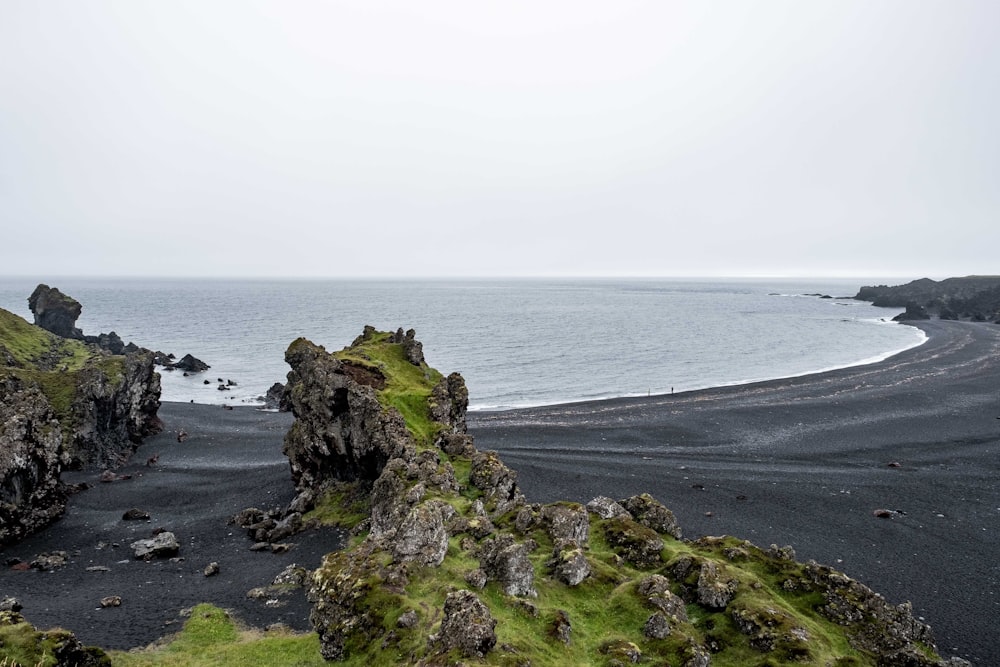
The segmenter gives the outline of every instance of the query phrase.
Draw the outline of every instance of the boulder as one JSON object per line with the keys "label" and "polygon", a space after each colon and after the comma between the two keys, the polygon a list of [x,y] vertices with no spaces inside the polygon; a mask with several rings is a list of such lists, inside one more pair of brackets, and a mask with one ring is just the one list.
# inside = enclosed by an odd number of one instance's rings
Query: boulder
{"label": "boulder", "polygon": [[630,519],[619,517],[606,520],[604,527],[606,539],[626,561],[638,568],[643,569],[654,567],[662,563],[661,553],[665,545],[658,533],[651,529]]}
{"label": "boulder", "polygon": [[483,491],[491,516],[498,516],[524,504],[525,500],[516,483],[517,473],[503,463],[495,451],[477,451],[473,456],[469,481],[471,485]]}
{"label": "boulder", "polygon": [[285,413],[291,409],[289,404],[285,400],[285,385],[277,382],[270,387],[261,399],[265,409],[278,410]]}
{"label": "boulder", "polygon": [[621,518],[633,519],[631,515],[626,509],[609,497],[603,496],[598,496],[588,502],[586,506],[587,510],[604,519]]}
{"label": "boulder", "polygon": [[460,590],[448,594],[445,600],[439,634],[432,638],[432,643],[443,652],[456,649],[466,658],[483,658],[495,647],[497,639],[494,629],[497,624],[489,609],[472,591]]}
{"label": "boulder", "polygon": [[501,534],[495,538],[485,540],[481,546],[479,556],[480,566],[490,580],[499,582],[503,591],[508,595],[515,596],[537,596],[534,586],[534,570],[529,558],[529,550],[527,544],[517,542],[513,535]]}
{"label": "boulder", "polygon": [[202,372],[207,370],[211,367],[204,362],[190,354],[185,354],[180,360],[173,364],[173,367],[177,369],[189,372]]}
{"label": "boulder", "polygon": [[411,509],[396,532],[392,546],[393,557],[400,562],[414,561],[421,564],[437,566],[443,561],[448,547],[448,533],[445,527],[440,507],[434,501],[419,504]]}
{"label": "boulder", "polygon": [[667,508],[649,494],[645,493],[619,501],[620,506],[630,513],[636,521],[660,533],[670,535],[676,539],[681,539],[682,532],[672,511]]}
{"label": "boulder", "polygon": [[562,503],[542,506],[540,513],[540,520],[554,543],[563,542],[568,542],[577,547],[586,547],[589,536],[589,518],[587,510],[583,506],[573,503]]}
{"label": "boulder", "polygon": [[178,552],[180,548],[180,544],[174,533],[168,531],[164,531],[149,539],[138,540],[130,544],[136,559],[151,560],[155,558],[170,557],[175,556]]}
{"label": "boulder", "polygon": [[64,294],[59,290],[44,284],[39,284],[28,298],[28,304],[36,325],[58,336],[82,340],[83,336],[82,331],[74,326],[82,311],[82,306],[78,301]]}

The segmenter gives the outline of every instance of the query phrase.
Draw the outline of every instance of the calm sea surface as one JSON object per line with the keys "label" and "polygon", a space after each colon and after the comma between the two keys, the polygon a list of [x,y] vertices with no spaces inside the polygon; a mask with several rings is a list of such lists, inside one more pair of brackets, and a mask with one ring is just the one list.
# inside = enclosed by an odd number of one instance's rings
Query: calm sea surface
{"label": "calm sea surface", "polygon": [[[284,349],[300,335],[333,350],[349,345],[367,323],[386,330],[415,328],[429,364],[446,373],[458,370],[467,379],[472,409],[493,409],[688,390],[796,375],[875,361],[924,341],[920,330],[888,321],[901,310],[880,308],[846,298],[825,299],[808,295],[853,296],[860,286],[885,280],[748,280],[686,281],[673,279],[457,280],[211,280],[28,278],[0,278],[0,306],[32,321],[26,300],[39,281],[57,287],[84,304],[78,325],[87,334],[115,331],[126,341],[181,356],[189,352],[212,366],[206,373],[184,378],[180,372],[163,373],[163,400],[205,403],[253,403],[272,383],[285,380]],[[238,383],[230,392],[217,390],[219,378]]]}

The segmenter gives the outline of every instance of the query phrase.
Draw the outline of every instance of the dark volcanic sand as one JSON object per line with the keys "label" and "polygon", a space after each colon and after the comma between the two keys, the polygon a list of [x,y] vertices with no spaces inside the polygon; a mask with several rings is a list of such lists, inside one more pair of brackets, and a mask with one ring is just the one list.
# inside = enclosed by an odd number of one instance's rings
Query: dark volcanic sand
{"label": "dark volcanic sand", "polygon": [[[269,609],[263,600],[246,599],[248,589],[269,584],[286,565],[294,562],[311,569],[319,565],[322,555],[341,546],[339,531],[307,531],[288,540],[296,545],[288,553],[252,552],[246,531],[226,523],[233,514],[247,507],[268,508],[287,505],[295,495],[287,459],[282,453],[282,440],[292,420],[291,415],[263,412],[244,407],[226,411],[218,406],[164,403],[159,412],[167,430],[145,442],[120,473],[134,475],[128,480],[99,484],[97,473],[64,474],[66,482],[89,481],[93,487],[72,497],[66,515],[41,533],[0,552],[0,563],[15,556],[29,562],[38,553],[61,549],[72,554],[70,565],[52,572],[0,570],[0,594],[17,596],[24,606],[23,615],[40,628],[63,627],[73,631],[86,644],[118,649],[143,646],[180,629],[181,611],[203,601],[233,610],[242,621],[259,628],[279,622],[300,630],[309,630],[309,606],[302,591],[286,599],[287,605]],[[135,540],[148,537],[156,526],[175,532],[181,544],[182,563],[136,561],[129,546]],[[133,507],[150,512],[152,521],[122,521],[122,513]],[[99,609],[101,597],[119,595],[123,601],[119,608]],[[205,565],[218,561],[220,574],[206,578],[203,574]],[[90,566],[108,566],[109,572],[87,572]],[[176,442],[180,428],[190,435],[184,443]],[[148,468],[144,462],[155,453],[159,462]]]}
{"label": "dark volcanic sand", "polygon": [[[563,499],[585,502],[598,494],[621,498],[648,491],[674,511],[687,537],[732,534],[763,546],[792,544],[799,560],[813,559],[833,566],[867,584],[896,604],[911,600],[915,613],[933,627],[941,653],[961,656],[982,667],[1000,664],[1000,484],[1000,325],[933,321],[918,325],[930,335],[929,342],[876,364],[797,378],[642,399],[621,399],[506,412],[472,414],[469,425],[479,449],[497,449],[506,463],[519,472],[519,485],[531,501],[545,502]],[[901,511],[890,520],[872,516],[877,508]]]}
{"label": "dark volcanic sand", "polygon": [[[688,537],[731,533],[763,546],[792,544],[800,557],[830,564],[875,588],[893,602],[913,601],[914,611],[933,626],[942,653],[970,658],[978,667],[1000,665],[998,583],[998,521],[1000,517],[1000,326],[937,321],[919,325],[932,336],[926,344],[877,364],[799,378],[643,399],[625,399],[469,416],[478,448],[500,450],[531,501],[576,500],[650,492],[675,511]],[[246,622],[259,628],[276,621],[307,630],[308,605],[301,594],[278,610],[245,598],[246,590],[268,583],[289,562],[315,568],[323,554],[339,546],[338,533],[310,531],[291,539],[298,545],[288,554],[253,553],[243,531],[225,523],[240,508],[285,505],[294,495],[281,443],[290,415],[167,402],[160,410],[168,430],[145,443],[122,472],[135,475],[131,480],[98,485],[96,474],[68,476],[69,481],[90,480],[95,487],[72,497],[67,515],[46,531],[0,553],[0,561],[56,549],[77,552],[68,566],[51,574],[0,569],[0,594],[20,597],[26,617],[39,626],[71,628],[86,643],[112,648],[139,647],[179,628],[179,610],[205,600],[233,610]],[[176,532],[183,544],[181,564],[133,561],[128,545],[158,525]],[[123,522],[120,515],[132,506],[151,512],[153,522]],[[101,598],[115,593],[125,600],[119,609],[96,609]],[[209,561],[219,561],[222,574],[206,580],[200,572]],[[873,517],[876,507],[903,511],[890,520]],[[110,573],[85,572],[90,565],[110,566]],[[181,427],[191,435],[182,445],[175,441]],[[144,461],[158,452],[158,465],[146,468]],[[97,548],[101,541],[121,546]]]}

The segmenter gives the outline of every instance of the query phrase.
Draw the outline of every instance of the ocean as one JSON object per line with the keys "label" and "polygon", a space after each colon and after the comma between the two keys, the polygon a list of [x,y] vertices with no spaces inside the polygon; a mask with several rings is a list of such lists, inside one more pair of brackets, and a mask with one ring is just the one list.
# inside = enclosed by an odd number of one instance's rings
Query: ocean
{"label": "ocean", "polygon": [[[215,404],[256,404],[271,384],[285,381],[284,350],[300,335],[333,351],[349,344],[368,323],[381,330],[415,329],[429,364],[443,372],[461,371],[470,391],[470,410],[490,410],[683,391],[798,375],[877,361],[924,342],[921,330],[890,322],[902,309],[880,308],[851,299],[861,285],[885,282],[860,279],[773,280],[587,279],[285,280],[34,278],[0,278],[0,306],[33,321],[26,299],[40,281],[58,288],[83,303],[83,314],[76,324],[87,334],[115,331],[127,342],[181,356],[189,353],[211,365],[210,371],[185,377],[178,371],[162,373],[163,400]],[[218,390],[219,381],[236,383],[227,391]]]}

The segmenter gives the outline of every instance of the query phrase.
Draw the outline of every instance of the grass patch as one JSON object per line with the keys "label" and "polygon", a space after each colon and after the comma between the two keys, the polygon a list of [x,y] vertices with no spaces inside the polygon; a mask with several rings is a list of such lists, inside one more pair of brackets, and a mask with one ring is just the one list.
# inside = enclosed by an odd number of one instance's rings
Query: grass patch
{"label": "grass patch", "polygon": [[267,632],[242,628],[223,610],[211,605],[203,604],[195,607],[181,632],[165,643],[137,651],[109,651],[113,666],[120,667],[200,667],[260,666],[279,665],[291,667],[307,667],[328,665],[320,655],[319,639],[315,633],[301,634],[281,631]]}
{"label": "grass patch", "polygon": [[408,429],[420,447],[431,446],[443,427],[431,418],[429,408],[433,389],[443,378],[441,373],[422,362],[418,367],[407,360],[402,345],[392,342],[392,334],[387,332],[376,332],[333,355],[339,360],[377,371],[386,381],[385,387],[376,391],[382,406],[395,408],[403,417]]}
{"label": "grass patch", "polygon": [[304,522],[314,520],[325,526],[333,526],[350,529],[369,517],[370,509],[370,488],[359,480],[354,482],[336,482],[334,486],[324,492],[317,501],[313,509],[306,513],[303,517]]}
{"label": "grass patch", "polygon": [[19,366],[31,368],[38,367],[39,363],[56,364],[61,368],[71,371],[80,370],[91,355],[86,345],[79,341],[60,338],[28,322],[22,318],[4,309],[0,309],[0,346],[10,354]]}

